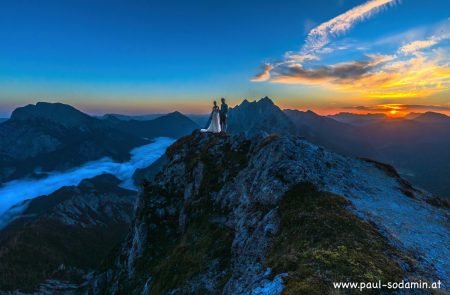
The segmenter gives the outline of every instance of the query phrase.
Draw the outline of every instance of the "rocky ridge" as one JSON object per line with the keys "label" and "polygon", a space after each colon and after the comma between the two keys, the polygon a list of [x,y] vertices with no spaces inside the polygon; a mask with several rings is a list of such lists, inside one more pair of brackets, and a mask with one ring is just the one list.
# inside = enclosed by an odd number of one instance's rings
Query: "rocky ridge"
{"label": "rocky ridge", "polygon": [[413,187],[398,176],[392,167],[374,162],[345,157],[325,150],[298,137],[272,135],[254,136],[251,140],[243,136],[225,136],[195,132],[190,136],[181,138],[168,149],[165,164],[153,180],[145,182],[138,197],[135,219],[127,239],[106,264],[104,269],[90,280],[84,291],[89,294],[193,294],[201,293],[224,294],[273,294],[306,292],[310,294],[322,294],[331,292],[331,282],[338,280],[386,280],[396,281],[401,279],[437,281],[449,279],[446,245],[450,244],[448,234],[448,210],[428,204],[429,195]]}

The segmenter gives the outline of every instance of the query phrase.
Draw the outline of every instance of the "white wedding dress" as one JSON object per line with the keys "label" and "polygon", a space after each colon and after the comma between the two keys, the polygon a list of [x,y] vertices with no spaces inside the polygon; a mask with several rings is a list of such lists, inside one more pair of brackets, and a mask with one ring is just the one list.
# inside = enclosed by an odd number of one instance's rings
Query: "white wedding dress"
{"label": "white wedding dress", "polygon": [[220,133],[221,131],[220,120],[219,109],[218,107],[214,107],[212,113],[211,123],[207,129],[201,129],[201,132],[207,132]]}

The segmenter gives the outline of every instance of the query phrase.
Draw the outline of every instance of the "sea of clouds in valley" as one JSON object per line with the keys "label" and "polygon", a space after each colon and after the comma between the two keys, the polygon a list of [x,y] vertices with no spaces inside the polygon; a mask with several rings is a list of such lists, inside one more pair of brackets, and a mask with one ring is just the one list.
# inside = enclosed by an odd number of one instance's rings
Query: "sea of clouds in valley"
{"label": "sea of clouds in valley", "polygon": [[39,196],[50,194],[64,186],[69,186],[78,185],[82,180],[94,177],[105,173],[112,174],[122,181],[121,187],[133,190],[137,189],[134,184],[132,176],[136,169],[147,167],[160,157],[174,140],[170,138],[162,137],[156,139],[151,143],[134,149],[130,152],[131,156],[130,161],[122,163],[118,163],[109,158],[103,158],[96,161],[89,162],[77,168],[63,172],[51,173],[46,177],[39,179],[20,179],[9,182],[0,187],[0,229],[6,225],[13,217],[21,212],[25,209],[27,204],[26,200],[29,200]]}

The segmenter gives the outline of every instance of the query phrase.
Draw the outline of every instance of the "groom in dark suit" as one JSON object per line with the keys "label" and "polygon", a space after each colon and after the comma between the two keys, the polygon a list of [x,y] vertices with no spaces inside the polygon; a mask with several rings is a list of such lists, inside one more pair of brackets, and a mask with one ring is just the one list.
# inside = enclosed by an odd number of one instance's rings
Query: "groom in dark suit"
{"label": "groom in dark suit", "polygon": [[220,117],[220,123],[222,133],[227,131],[227,120],[228,110],[228,106],[225,101],[225,98],[221,98]]}

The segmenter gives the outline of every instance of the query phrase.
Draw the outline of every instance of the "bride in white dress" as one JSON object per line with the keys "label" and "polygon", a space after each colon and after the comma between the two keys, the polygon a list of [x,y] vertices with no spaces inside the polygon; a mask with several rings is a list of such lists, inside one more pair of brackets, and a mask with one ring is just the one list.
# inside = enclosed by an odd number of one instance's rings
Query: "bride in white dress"
{"label": "bride in white dress", "polygon": [[201,132],[208,132],[219,133],[221,132],[220,121],[220,110],[218,106],[216,101],[214,101],[214,105],[212,109],[211,120],[211,122],[208,128],[206,129],[201,129]]}

